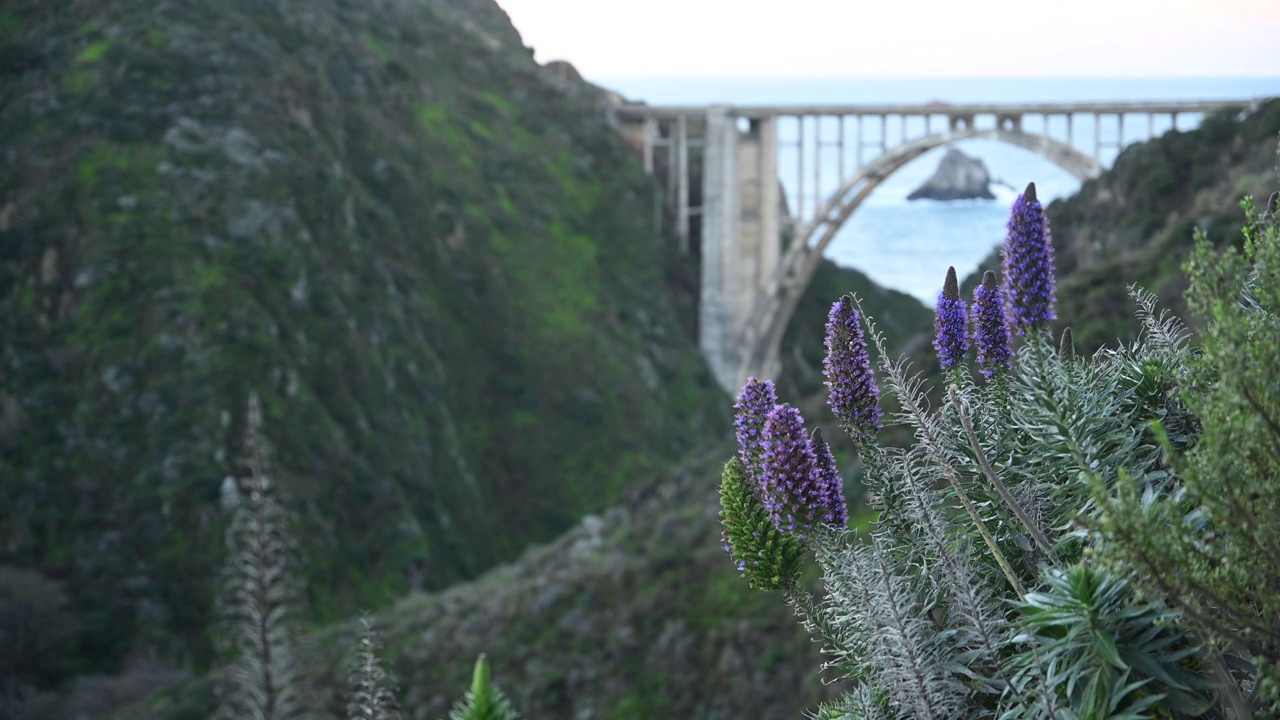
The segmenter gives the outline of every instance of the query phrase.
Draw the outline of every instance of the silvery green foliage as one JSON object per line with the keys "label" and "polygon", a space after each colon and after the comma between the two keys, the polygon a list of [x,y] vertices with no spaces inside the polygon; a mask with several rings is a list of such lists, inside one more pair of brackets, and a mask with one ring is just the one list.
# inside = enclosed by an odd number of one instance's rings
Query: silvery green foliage
{"label": "silvery green foliage", "polygon": [[378,633],[373,628],[368,614],[361,616],[359,637],[357,643],[357,665],[350,678],[353,688],[351,701],[348,706],[348,715],[351,720],[399,720],[400,714],[392,686],[393,680],[387,671],[383,669],[378,653],[381,643]]}
{"label": "silvery green foliage", "polygon": [[1147,424],[1177,413],[1177,365],[1185,359],[1185,335],[1177,323],[1157,314],[1149,296],[1136,294],[1146,329],[1143,342],[1081,360],[1041,329],[1028,333],[1009,372],[984,382],[955,367],[936,407],[930,402],[928,388],[904,360],[890,360],[873,326],[868,334],[880,349],[880,382],[898,406],[894,421],[913,430],[916,442],[910,450],[884,448],[872,442],[860,446],[865,480],[880,514],[867,540],[830,528],[812,535],[811,548],[824,576],[824,597],[793,589],[788,598],[806,627],[821,640],[831,668],[860,683],[848,696],[819,710],[818,718],[1122,718],[1195,716],[1209,706],[1208,684],[1187,666],[1202,645],[1161,603],[1143,597],[1102,568],[1089,567],[1083,557],[1103,539],[1089,531],[1097,493],[1107,494],[1119,483],[1154,489],[1168,482],[1159,445]]}
{"label": "silvery green foliage", "polygon": [[222,595],[219,600],[218,644],[230,661],[219,688],[219,707],[214,717],[230,720],[281,720],[309,717],[308,695],[303,689],[304,673],[296,639],[294,621],[300,607],[301,589],[295,575],[297,551],[289,530],[291,517],[279,501],[269,471],[269,447],[263,434],[261,406],[256,394],[250,396],[244,452],[245,476],[240,478],[235,509],[226,535],[229,552]]}
{"label": "silvery green foliage", "polygon": [[1200,650],[1196,645],[1185,642],[1173,613],[1135,602],[1128,584],[1095,566],[1080,564],[1067,571],[1052,569],[1045,572],[1046,589],[1032,593],[1019,603],[1025,617],[1024,630],[1013,642],[1024,650],[1009,661],[1017,671],[1013,681],[1015,691],[1030,695],[1013,702],[1001,720],[1049,715],[1046,705],[1063,698],[1063,708],[1080,717],[1140,718],[1156,707],[1195,718],[1209,708],[1208,683],[1181,664]]}
{"label": "silvery green foliage", "polygon": [[1186,351],[1191,334],[1182,322],[1166,310],[1157,310],[1158,301],[1155,295],[1136,285],[1129,285],[1127,289],[1129,296],[1139,305],[1136,313],[1142,324],[1148,351],[1152,354],[1160,354],[1175,358],[1181,358]]}
{"label": "silvery green foliage", "polygon": [[839,700],[825,704],[810,716],[815,720],[890,720],[891,716],[886,699],[880,692],[865,684],[859,684]]}
{"label": "silvery green foliage", "polygon": [[876,621],[881,630],[870,637],[869,648],[882,664],[879,675],[888,695],[890,708],[900,716],[936,720],[958,716],[968,691],[949,670],[952,655],[943,635],[934,630],[929,615],[938,599],[922,575],[914,572],[907,562],[890,557],[890,540],[876,534],[869,545],[854,553],[853,560],[866,585],[871,607],[879,616]]}
{"label": "silvery green foliage", "polygon": [[1145,428],[1170,388],[1148,373],[1159,357],[1145,345],[1130,349],[1100,351],[1089,363],[1062,360],[1045,334],[1032,335],[1020,355],[1010,399],[1008,450],[1024,460],[1007,468],[1014,482],[1039,483],[1050,496],[1056,511],[1048,518],[1052,527],[1067,528],[1079,514],[1087,514],[1094,506],[1089,491],[1094,483],[1111,486],[1122,474],[1143,481],[1154,481],[1158,472],[1159,447]]}
{"label": "silvery green foliage", "polygon": [[869,544],[845,544],[837,554],[827,554],[834,543],[832,538],[821,538],[817,544],[828,592],[826,605],[819,610],[835,635],[826,641],[843,646],[838,665],[852,677],[861,678],[883,694],[890,716],[936,719],[957,717],[968,691],[950,670],[951,654],[943,636],[931,625],[929,613],[937,601],[937,593],[903,561],[892,558],[885,537],[876,534]]}
{"label": "silvery green foliage", "polygon": [[943,598],[943,610],[955,633],[952,642],[958,652],[957,658],[964,667],[971,668],[971,685],[978,692],[998,694],[1008,687],[1008,680],[1001,665],[1001,648],[1008,638],[1009,627],[1005,616],[996,603],[993,591],[977,575],[972,543],[957,530],[941,500],[926,481],[927,463],[912,457],[918,453],[907,453],[899,456],[895,465],[907,497],[905,512],[917,530],[920,545],[919,558],[924,561],[925,576],[938,586]]}

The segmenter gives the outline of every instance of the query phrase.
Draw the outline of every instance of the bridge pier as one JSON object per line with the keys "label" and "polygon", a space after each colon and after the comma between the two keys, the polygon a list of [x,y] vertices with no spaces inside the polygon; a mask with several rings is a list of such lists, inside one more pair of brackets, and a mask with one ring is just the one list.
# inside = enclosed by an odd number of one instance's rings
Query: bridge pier
{"label": "bridge pier", "polygon": [[737,151],[736,147],[737,133],[734,117],[729,106],[713,106],[707,110],[704,140],[703,196],[701,247],[701,284],[698,339],[701,352],[716,379],[723,387],[731,371],[736,365],[741,347],[731,339],[733,325],[732,308],[734,304],[728,295],[733,288],[732,279],[736,272],[733,242],[738,234],[736,171]]}
{"label": "bridge pier", "polygon": [[772,375],[776,369],[750,367],[749,349],[753,347],[760,328],[759,318],[752,317],[762,295],[776,294],[781,250],[781,193],[778,180],[777,123],[775,116],[750,119],[747,133],[739,130],[737,116],[727,106],[714,106],[707,111],[704,152],[702,231],[702,277],[699,346],[720,386],[735,393],[749,375]]}

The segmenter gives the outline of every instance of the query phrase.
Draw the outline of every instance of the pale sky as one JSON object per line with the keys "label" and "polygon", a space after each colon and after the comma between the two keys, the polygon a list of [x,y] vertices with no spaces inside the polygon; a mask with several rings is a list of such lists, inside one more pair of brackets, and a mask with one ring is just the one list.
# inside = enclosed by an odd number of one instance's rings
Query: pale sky
{"label": "pale sky", "polygon": [[797,0],[498,0],[540,62],[556,59],[568,60],[589,79],[656,77],[1125,77],[1280,76],[1280,0]]}

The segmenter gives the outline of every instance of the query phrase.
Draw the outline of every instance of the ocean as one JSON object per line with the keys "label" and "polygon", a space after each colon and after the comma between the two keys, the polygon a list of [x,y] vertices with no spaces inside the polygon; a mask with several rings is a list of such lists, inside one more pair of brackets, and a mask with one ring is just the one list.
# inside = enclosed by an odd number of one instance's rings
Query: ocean
{"label": "ocean", "polygon": [[[907,201],[905,197],[932,174],[946,148],[934,149],[890,176],[851,217],[825,253],[838,265],[860,269],[881,285],[913,295],[932,307],[948,267],[953,265],[962,278],[1002,241],[1010,205],[1027,182],[1035,181],[1039,197],[1046,202],[1075,193],[1080,183],[1067,172],[1032,152],[996,141],[974,139],[954,144],[962,151],[983,160],[996,183],[991,187],[997,199],[950,202]],[[1280,78],[826,79],[699,79],[623,78],[592,80],[629,98],[657,105],[673,105],[725,103],[743,105],[777,104],[952,103],[989,102],[993,103],[1247,99],[1280,96]],[[823,172],[815,192],[812,170],[814,120],[805,125],[807,166],[802,196],[796,170],[796,120],[783,120],[779,128],[779,164],[789,208],[804,207],[810,215],[815,202],[838,186],[835,147],[823,148]],[[1082,151],[1094,150],[1093,123],[1075,122],[1071,139]],[[1148,120],[1142,115],[1124,123],[1124,145],[1146,138]],[[1116,143],[1119,128],[1115,118],[1107,118],[1100,129],[1102,142],[1109,145]],[[836,138],[836,119],[825,118],[819,132],[828,143]],[[1201,119],[1191,115],[1179,115],[1178,130],[1192,130]],[[1050,135],[1066,140],[1066,123],[1058,119],[1049,125]],[[1173,128],[1169,117],[1156,117],[1154,129],[1157,136]],[[893,144],[901,133],[895,118],[886,127],[886,139]],[[925,134],[922,121],[905,127],[909,139]],[[874,140],[880,127],[872,123],[863,139]],[[1103,151],[1104,164],[1109,165],[1117,150]],[[851,149],[846,151],[847,172],[852,171]],[[851,140],[852,122],[846,122],[846,138]],[[1030,121],[1028,131],[1042,128]]]}

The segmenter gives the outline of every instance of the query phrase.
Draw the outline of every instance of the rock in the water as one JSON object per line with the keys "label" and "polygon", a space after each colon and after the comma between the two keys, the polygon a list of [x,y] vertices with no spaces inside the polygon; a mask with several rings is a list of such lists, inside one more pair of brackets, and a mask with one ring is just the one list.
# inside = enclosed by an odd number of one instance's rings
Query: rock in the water
{"label": "rock in the water", "polygon": [[990,175],[982,160],[968,156],[953,147],[947,151],[934,174],[922,185],[908,196],[908,200],[929,199],[945,201],[963,199],[994,199],[995,195],[991,191],[990,186],[991,180]]}

